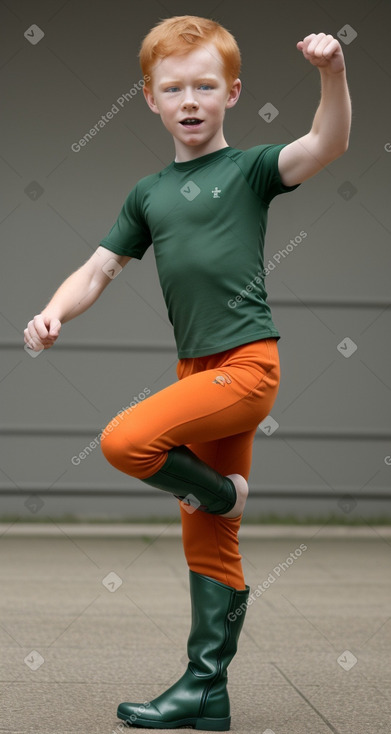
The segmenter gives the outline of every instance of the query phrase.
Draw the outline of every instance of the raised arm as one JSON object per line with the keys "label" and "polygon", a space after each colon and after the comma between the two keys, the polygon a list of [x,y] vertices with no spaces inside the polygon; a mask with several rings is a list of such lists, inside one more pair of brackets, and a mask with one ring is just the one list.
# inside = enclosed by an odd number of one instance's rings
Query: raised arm
{"label": "raised arm", "polygon": [[43,348],[47,349],[52,346],[58,337],[62,324],[74,318],[85,311],[94,303],[105,288],[128,262],[131,257],[117,255],[100,245],[86,263],[68,277],[60,286],[44,309],[29,322],[24,332],[24,341],[33,351],[38,351]]}
{"label": "raised arm", "polygon": [[351,124],[351,103],[347,83],[344,59],[340,43],[331,35],[323,33],[309,35],[297,43],[297,47],[308,61],[319,68],[321,80],[321,99],[310,132],[284,147],[280,152],[278,164],[282,181],[285,185],[290,186],[300,183],[314,175],[332,161],[347,151]]}

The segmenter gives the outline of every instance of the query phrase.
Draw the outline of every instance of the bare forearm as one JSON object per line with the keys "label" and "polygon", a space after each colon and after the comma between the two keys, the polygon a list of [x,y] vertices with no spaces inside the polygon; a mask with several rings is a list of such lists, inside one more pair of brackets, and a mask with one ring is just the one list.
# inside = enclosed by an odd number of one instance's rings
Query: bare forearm
{"label": "bare forearm", "polygon": [[318,136],[321,141],[322,149],[325,151],[340,153],[347,149],[348,145],[351,123],[351,102],[347,83],[345,70],[332,74],[320,69],[321,83],[321,100],[313,121],[312,128],[312,132]]}
{"label": "bare forearm", "polygon": [[42,311],[44,315],[48,314],[58,318],[62,324],[76,317],[85,311],[96,301],[103,289],[104,285],[95,281],[87,270],[82,267],[73,273],[62,283],[49,302]]}

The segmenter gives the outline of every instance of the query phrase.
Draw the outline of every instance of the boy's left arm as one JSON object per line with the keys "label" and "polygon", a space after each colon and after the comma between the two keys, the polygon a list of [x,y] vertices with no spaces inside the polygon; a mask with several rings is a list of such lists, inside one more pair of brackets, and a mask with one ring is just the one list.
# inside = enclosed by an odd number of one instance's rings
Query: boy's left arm
{"label": "boy's left arm", "polygon": [[347,150],[351,123],[351,103],[346,78],[344,58],[340,44],[333,36],[320,33],[307,35],[303,41],[297,42],[297,47],[310,62],[319,68],[321,79],[321,99],[310,132],[287,145],[280,151],[278,165],[282,182],[288,187],[302,182],[317,173],[329,163],[340,156]]}

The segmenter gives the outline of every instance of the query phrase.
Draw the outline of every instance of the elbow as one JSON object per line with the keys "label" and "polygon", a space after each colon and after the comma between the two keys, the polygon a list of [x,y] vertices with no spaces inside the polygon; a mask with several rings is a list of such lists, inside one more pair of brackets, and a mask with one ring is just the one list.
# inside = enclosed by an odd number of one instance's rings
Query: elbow
{"label": "elbow", "polygon": [[338,157],[342,155],[347,151],[349,147],[350,137],[350,129],[346,132],[346,136],[344,140],[340,143]]}
{"label": "elbow", "polygon": [[340,155],[344,154],[348,149],[349,147],[349,137],[348,137],[345,142],[341,150]]}
{"label": "elbow", "polygon": [[336,148],[335,148],[331,158],[329,162],[331,162],[336,159],[340,157],[348,150],[349,144],[349,140],[347,140],[341,145],[340,145]]}

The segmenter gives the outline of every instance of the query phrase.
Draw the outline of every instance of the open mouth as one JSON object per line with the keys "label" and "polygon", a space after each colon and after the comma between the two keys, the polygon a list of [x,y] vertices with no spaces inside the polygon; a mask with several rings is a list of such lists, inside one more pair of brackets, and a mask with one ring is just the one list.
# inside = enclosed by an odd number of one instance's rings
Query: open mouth
{"label": "open mouth", "polygon": [[196,118],[192,117],[194,118],[186,118],[179,123],[183,125],[184,126],[194,127],[198,127],[202,124],[203,120]]}

